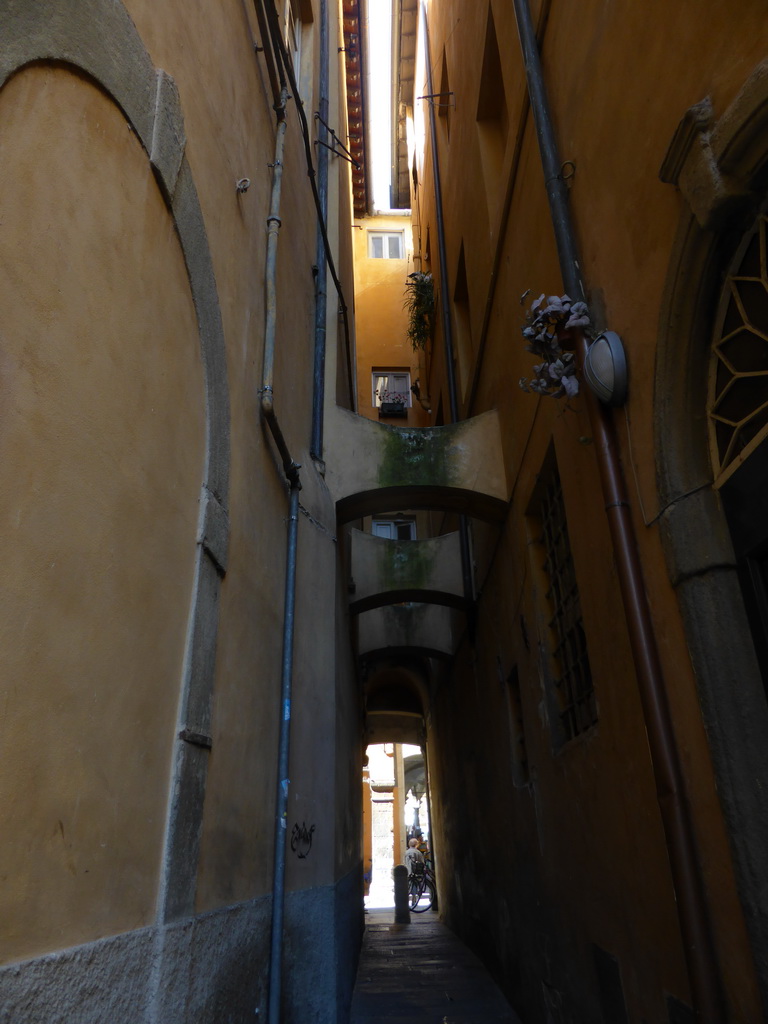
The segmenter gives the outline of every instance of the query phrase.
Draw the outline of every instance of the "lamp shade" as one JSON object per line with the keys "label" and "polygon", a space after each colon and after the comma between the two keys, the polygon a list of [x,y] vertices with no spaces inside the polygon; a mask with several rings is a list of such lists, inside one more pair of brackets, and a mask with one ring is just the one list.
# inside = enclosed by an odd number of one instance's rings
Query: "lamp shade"
{"label": "lamp shade", "polygon": [[626,399],[628,378],[626,358],[621,340],[615,332],[607,331],[597,337],[588,348],[584,364],[584,377],[595,395],[604,403],[611,406],[621,406]]}

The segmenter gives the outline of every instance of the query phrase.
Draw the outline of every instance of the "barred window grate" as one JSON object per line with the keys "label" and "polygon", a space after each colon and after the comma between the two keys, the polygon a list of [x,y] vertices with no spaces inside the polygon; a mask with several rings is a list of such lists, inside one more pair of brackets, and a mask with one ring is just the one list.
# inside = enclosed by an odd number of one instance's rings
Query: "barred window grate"
{"label": "barred window grate", "polygon": [[553,459],[547,480],[542,481],[543,489],[539,515],[542,528],[541,538],[546,554],[544,568],[550,585],[546,596],[551,608],[550,628],[554,637],[553,654],[557,670],[556,688],[564,737],[566,742],[590,728],[597,720],[597,711],[580,605],[579,594],[569,540],[561,482]]}
{"label": "barred window grate", "polygon": [[722,484],[768,436],[768,214],[763,213],[743,241],[732,263],[722,291],[713,342],[710,370],[708,409],[712,458],[717,486]]}

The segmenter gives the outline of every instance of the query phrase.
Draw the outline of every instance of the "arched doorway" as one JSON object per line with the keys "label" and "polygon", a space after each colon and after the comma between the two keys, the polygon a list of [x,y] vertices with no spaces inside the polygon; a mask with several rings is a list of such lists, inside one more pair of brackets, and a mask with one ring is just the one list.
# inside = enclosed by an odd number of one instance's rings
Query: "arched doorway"
{"label": "arched doorway", "polygon": [[365,702],[365,735],[366,753],[363,783],[363,842],[366,907],[381,908],[394,906],[392,868],[403,861],[408,842],[417,832],[426,845],[431,842],[429,780],[426,746],[426,719],[429,707],[425,673],[429,668],[418,659],[393,660],[384,658],[368,665],[364,688]]}
{"label": "arched doorway", "polygon": [[678,597],[733,855],[739,890],[764,999],[768,996],[768,868],[764,854],[768,840],[768,704],[764,685],[765,627],[760,611],[766,568],[765,492],[768,488],[765,397],[768,390],[768,341],[768,294],[760,280],[765,274],[765,228],[760,215],[768,188],[768,96],[763,69],[758,68],[717,124],[707,101],[685,113],[662,168],[662,179],[678,186],[684,200],[660,315],[654,404],[661,529],[670,578]]}

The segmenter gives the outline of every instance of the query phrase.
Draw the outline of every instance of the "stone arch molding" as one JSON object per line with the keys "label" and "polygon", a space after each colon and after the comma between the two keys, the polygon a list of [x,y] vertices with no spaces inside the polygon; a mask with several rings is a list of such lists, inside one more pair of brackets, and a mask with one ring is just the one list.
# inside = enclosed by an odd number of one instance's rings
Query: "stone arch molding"
{"label": "stone arch molding", "polygon": [[175,743],[159,907],[160,922],[192,914],[211,728],[211,709],[220,583],[226,569],[229,530],[228,505],[230,450],[229,402],[223,330],[211,258],[200,205],[185,152],[186,135],[178,92],[173,80],[165,71],[155,68],[131,18],[120,0],[49,0],[45,4],[14,0],[0,0],[0,88],[27,65],[47,62],[68,65],[87,75],[119,106],[145,150],[178,232],[197,318],[205,389],[205,465],[199,505],[196,561],[179,706],[178,735]]}
{"label": "stone arch molding", "polygon": [[758,65],[726,111],[717,117],[708,98],[686,111],[671,142],[660,173],[661,180],[678,187],[683,202],[660,312],[654,401],[657,472],[661,512],[660,523],[669,575],[679,600],[733,856],[739,890],[764,1003],[768,1005],[768,811],[768,706],[740,591],[731,538],[713,481],[706,422],[707,373],[714,315],[725,270],[733,249],[762,206],[768,186],[768,63]]}

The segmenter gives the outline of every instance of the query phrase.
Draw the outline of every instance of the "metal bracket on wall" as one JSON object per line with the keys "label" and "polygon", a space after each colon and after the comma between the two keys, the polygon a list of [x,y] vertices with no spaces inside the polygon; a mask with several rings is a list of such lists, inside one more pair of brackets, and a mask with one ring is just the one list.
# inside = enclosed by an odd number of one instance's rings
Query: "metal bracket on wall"
{"label": "metal bracket on wall", "polygon": [[[441,92],[430,94],[425,94],[416,98],[420,100],[426,99],[427,100],[433,101],[441,97],[454,97],[454,91],[448,92]],[[450,98],[449,102],[442,103],[444,102],[433,103],[434,106],[451,107],[455,110],[455,100]]]}
{"label": "metal bracket on wall", "polygon": [[190,744],[208,749],[212,749],[212,738],[206,734],[184,728],[179,734],[179,738]]}
{"label": "metal bracket on wall", "polygon": [[315,144],[320,145],[328,149],[337,156],[341,157],[351,163],[355,168],[359,170],[361,166],[352,156],[348,149],[344,145],[333,129],[325,122],[317,111],[314,115],[316,121],[319,121],[331,136],[333,140],[333,145],[330,145],[320,140],[315,140]]}

